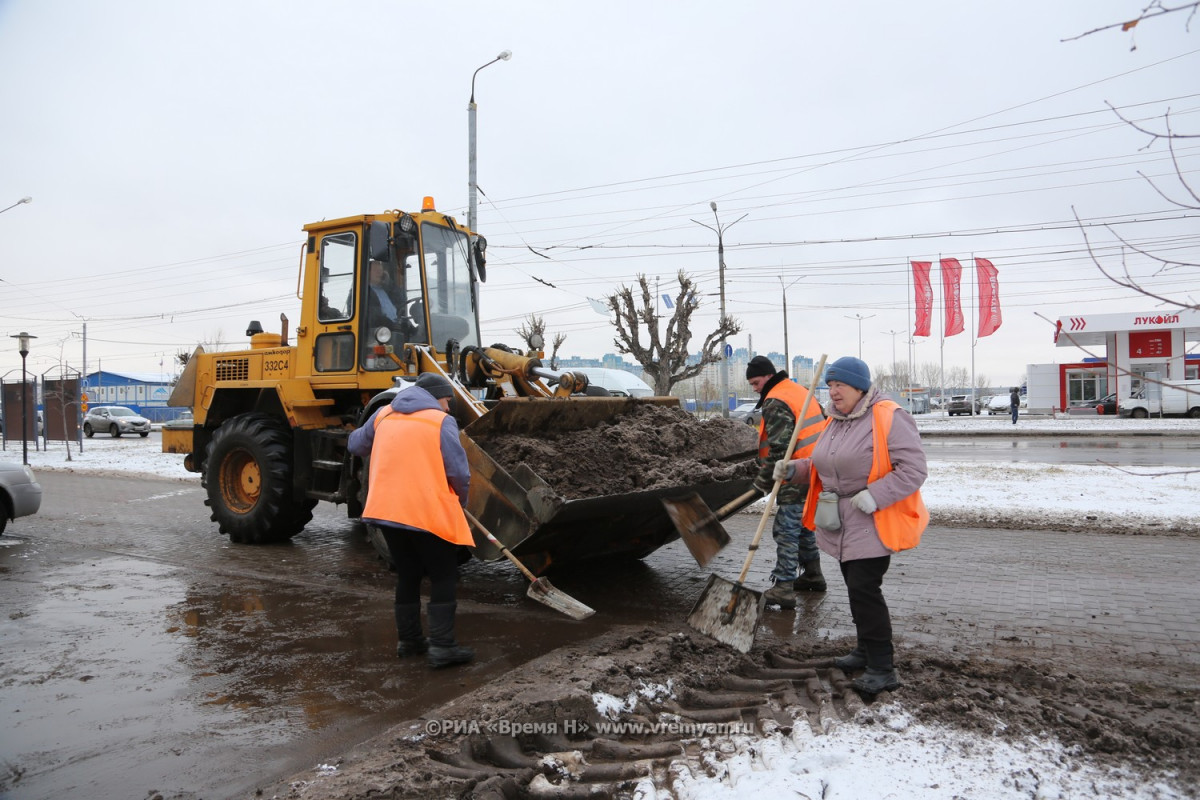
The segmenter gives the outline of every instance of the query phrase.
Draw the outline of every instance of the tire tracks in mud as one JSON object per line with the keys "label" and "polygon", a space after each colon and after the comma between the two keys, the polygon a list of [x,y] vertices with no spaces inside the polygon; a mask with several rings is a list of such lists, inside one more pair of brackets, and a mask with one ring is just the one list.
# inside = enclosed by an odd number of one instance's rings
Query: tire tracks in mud
{"label": "tire tracks in mud", "polygon": [[[762,664],[751,662],[722,677],[715,688],[678,686],[675,697],[657,702],[618,722],[595,724],[597,735],[575,740],[560,734],[536,734],[524,740],[512,735],[485,735],[461,741],[457,750],[427,749],[431,769],[467,782],[460,796],[488,800],[515,800],[519,798],[669,798],[690,796],[689,786],[699,777],[720,778],[735,770],[754,769],[742,756],[768,767],[782,746],[776,737],[789,737],[798,745],[853,717],[866,706],[849,685],[849,679],[826,660],[799,662],[768,651],[761,654]],[[731,756],[739,756],[739,764],[730,763]]]}
{"label": "tire tracks in mud", "polygon": [[789,747],[800,749],[838,725],[852,721],[866,706],[849,685],[849,678],[832,665],[832,656],[797,661],[768,648],[745,656],[689,633],[643,632],[606,637],[584,649],[566,648],[356,748],[335,767],[299,776],[275,796],[296,798],[445,797],[515,800],[519,798],[685,798],[694,783],[767,767]]}

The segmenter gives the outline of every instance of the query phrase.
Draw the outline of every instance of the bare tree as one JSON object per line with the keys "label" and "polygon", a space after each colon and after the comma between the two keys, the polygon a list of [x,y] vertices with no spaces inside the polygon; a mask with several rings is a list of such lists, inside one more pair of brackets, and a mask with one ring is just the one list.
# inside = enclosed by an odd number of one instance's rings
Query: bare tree
{"label": "bare tree", "polygon": [[[1145,281],[1183,270],[1198,270],[1200,264],[1170,259],[1131,243],[1108,225],[1103,226],[1122,246],[1120,269],[1104,264],[1096,254],[1086,228],[1072,208],[1090,257],[1102,274],[1114,283],[1161,302],[1183,309],[1200,310],[1200,300],[1194,295],[1168,295],[1147,289]],[[1128,125],[1151,138],[1145,147],[1151,147],[1161,139],[1167,142],[1182,199],[1168,193],[1142,172],[1137,172],[1163,200],[1178,208],[1189,211],[1200,211],[1200,196],[1183,175],[1176,153],[1175,142],[1180,139],[1200,138],[1200,135],[1176,134],[1171,128],[1169,111],[1163,116],[1163,131],[1155,131],[1127,119],[1109,104],[1114,113]],[[1137,276],[1132,272],[1125,258],[1127,252],[1135,253],[1147,259],[1153,265],[1148,274]],[[1189,285],[1196,286],[1197,280],[1188,280]]]}
{"label": "bare tree", "polygon": [[522,323],[520,328],[514,330],[515,334],[522,340],[527,350],[539,351],[543,349],[545,341],[545,333],[546,327],[544,318],[532,312]]}
{"label": "bare tree", "polygon": [[921,382],[932,390],[937,389],[939,393],[944,389],[941,383],[941,367],[937,362],[927,361],[918,366],[917,371]]}
{"label": "bare tree", "polygon": [[953,366],[946,369],[945,376],[947,387],[957,389],[970,386],[970,374],[968,369],[963,366]]}
{"label": "bare tree", "polygon": [[[544,351],[545,346],[546,324],[544,318],[539,315],[531,313],[522,324],[520,328],[513,330],[523,342],[528,351]],[[553,336],[550,364],[550,369],[558,369],[557,363],[559,350],[567,338],[565,334],[558,333]]]}
{"label": "bare tree", "polygon": [[561,346],[565,343],[566,335],[561,333],[555,333],[552,343],[551,362],[551,369],[558,369],[558,356]]}
{"label": "bare tree", "polygon": [[658,312],[654,294],[645,275],[638,275],[636,287],[623,286],[613,294],[606,297],[607,304],[616,317],[617,334],[614,343],[618,353],[631,355],[643,368],[657,395],[669,395],[675,384],[699,374],[707,365],[719,362],[723,356],[719,349],[723,340],[740,332],[742,326],[736,319],[726,316],[719,320],[718,329],[706,335],[696,363],[688,364],[688,345],[693,335],[690,325],[693,314],[700,306],[694,282],[682,269],[678,274],[679,289],[670,318],[666,320],[665,330],[660,330],[664,318]]}

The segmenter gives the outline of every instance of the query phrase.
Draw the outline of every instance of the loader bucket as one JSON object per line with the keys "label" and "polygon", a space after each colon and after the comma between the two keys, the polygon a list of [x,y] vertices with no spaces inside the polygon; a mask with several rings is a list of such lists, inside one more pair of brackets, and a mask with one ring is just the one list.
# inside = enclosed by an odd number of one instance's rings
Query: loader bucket
{"label": "loader bucket", "polygon": [[[711,507],[718,508],[741,496],[751,487],[753,473],[743,468],[750,458],[745,438],[716,436],[714,440],[695,442],[687,452],[661,447],[649,454],[680,466],[684,479],[669,485],[654,485],[643,489],[583,497],[565,496],[553,472],[568,474],[582,464],[584,456],[611,464],[619,472],[630,444],[618,436],[631,434],[623,422],[625,415],[645,417],[647,407],[665,409],[686,419],[675,398],[582,398],[567,400],[513,398],[505,400],[463,430],[462,438],[471,466],[470,510],[516,556],[536,574],[556,566],[611,556],[642,557],[680,537],[661,500],[693,492]],[[534,459],[500,462],[488,450],[498,436],[523,437],[542,450],[556,452],[561,460],[553,465],[530,466]],[[486,561],[502,557],[500,549],[477,536],[476,555]],[[570,449],[577,443],[564,434],[595,429],[595,440],[587,440],[588,453]],[[690,468],[688,458],[699,454],[701,467]],[[612,452],[594,452],[612,439]],[[726,430],[744,433],[735,426]]]}

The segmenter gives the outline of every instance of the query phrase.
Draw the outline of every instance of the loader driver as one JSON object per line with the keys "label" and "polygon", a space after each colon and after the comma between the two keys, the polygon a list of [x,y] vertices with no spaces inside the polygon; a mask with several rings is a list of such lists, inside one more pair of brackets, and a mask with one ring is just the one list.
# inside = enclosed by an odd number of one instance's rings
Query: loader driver
{"label": "loader driver", "polygon": [[406,301],[403,285],[394,279],[390,270],[384,262],[372,260],[369,265],[366,305],[368,329],[373,330],[379,327],[387,327],[393,330],[400,330],[407,340],[417,330],[417,326],[410,317],[405,314]]}
{"label": "loader driver", "polygon": [[[790,610],[796,607],[796,591],[823,592],[827,590],[814,533],[802,525],[807,486],[784,484],[779,489],[772,534],[777,546],[777,560],[771,575],[772,587],[764,594],[767,604]],[[759,406],[763,415],[759,425],[758,475],[753,483],[765,496],[773,489],[773,464],[785,456],[800,412],[808,393],[806,389],[791,381],[785,371],[777,371],[769,359],[759,354],[750,361],[746,371],[747,381],[760,396]],[[796,442],[793,459],[809,455],[827,421],[815,397],[810,403]]]}
{"label": "loader driver", "polygon": [[[467,501],[470,478],[468,462],[455,418],[449,414],[454,387],[444,376],[425,373],[410,387],[398,392],[390,404],[377,410],[362,427],[352,431],[347,445],[350,452],[369,461],[370,480],[362,521],[378,526],[386,539],[397,574],[394,611],[399,643],[397,653],[401,657],[426,653],[429,666],[437,668],[466,663],[474,658],[473,650],[455,642],[456,590],[460,546],[475,546],[463,509]],[[421,621],[421,581],[427,575],[431,584],[427,609],[429,639],[423,637]]]}

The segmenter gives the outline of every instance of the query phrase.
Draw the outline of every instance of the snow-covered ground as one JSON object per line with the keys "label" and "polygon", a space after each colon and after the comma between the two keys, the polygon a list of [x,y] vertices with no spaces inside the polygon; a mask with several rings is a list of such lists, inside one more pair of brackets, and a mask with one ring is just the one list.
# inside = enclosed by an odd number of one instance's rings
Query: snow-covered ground
{"label": "snow-covered ground", "polygon": [[[894,703],[866,710],[864,724],[835,726],[824,736],[801,740],[772,738],[732,739],[726,744],[737,752],[726,760],[726,773],[713,776],[682,772],[676,776],[677,795],[704,800],[752,796],[812,798],[917,797],[938,800],[964,797],[1054,799],[1084,796],[1157,800],[1185,797],[1161,783],[1134,774],[1088,764],[1053,741],[1031,739],[1014,745],[988,737],[915,723],[904,710],[902,692]],[[1200,476],[1180,469],[1135,469],[1140,479],[1101,464],[1091,466],[930,462],[930,476],[922,492],[935,516],[970,518],[977,514],[1043,521],[1105,512],[1155,525],[1190,525],[1194,531]],[[82,453],[73,445],[69,462],[63,443],[51,443],[49,451],[29,451],[29,461],[36,471],[58,470],[154,476],[193,482],[200,479],[182,468],[182,456],[160,453],[158,437],[85,440]],[[1022,418],[1017,433],[1064,433],[1105,436],[1134,432],[1200,436],[1200,420],[1134,420],[1109,418]],[[922,414],[916,418],[921,431],[946,435],[961,432],[1014,436],[1014,427],[1007,417],[950,418]],[[0,458],[21,461],[21,444],[10,442]],[[1138,480],[1138,492],[1112,492],[1114,482],[1126,483]]]}

